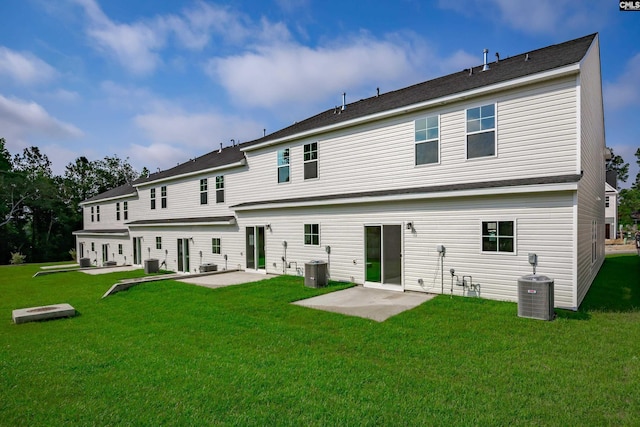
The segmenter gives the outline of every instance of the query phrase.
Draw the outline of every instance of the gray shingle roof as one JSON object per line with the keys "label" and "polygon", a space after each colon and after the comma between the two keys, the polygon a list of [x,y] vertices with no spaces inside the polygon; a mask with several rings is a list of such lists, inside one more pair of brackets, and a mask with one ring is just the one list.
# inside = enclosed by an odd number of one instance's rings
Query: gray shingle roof
{"label": "gray shingle roof", "polygon": [[133,196],[137,195],[136,191],[130,183],[125,184],[97,195],[88,199],[86,199],[83,203],[91,202],[96,201],[118,197]]}

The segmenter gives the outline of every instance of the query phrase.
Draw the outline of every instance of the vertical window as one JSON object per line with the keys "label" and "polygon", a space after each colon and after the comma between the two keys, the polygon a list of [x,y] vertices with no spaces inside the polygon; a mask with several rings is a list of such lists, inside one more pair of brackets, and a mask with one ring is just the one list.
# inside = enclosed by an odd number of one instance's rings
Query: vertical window
{"label": "vertical window", "polygon": [[205,178],[200,180],[200,205],[204,205],[208,204],[208,179]]}
{"label": "vertical window", "polygon": [[415,159],[415,164],[418,165],[435,163],[439,163],[439,116],[435,115],[415,120],[414,125]]}
{"label": "vertical window", "polygon": [[120,214],[120,204],[118,201],[116,204],[116,220],[119,221],[121,217]]}
{"label": "vertical window", "polygon": [[216,176],[216,203],[224,203],[225,199],[224,188],[224,176],[220,175],[222,176]]}
{"label": "vertical window", "polygon": [[290,182],[290,161],[289,157],[290,153],[289,148],[285,148],[287,149],[278,150],[277,154],[278,158],[278,163],[277,161],[278,169],[278,183]]}
{"label": "vertical window", "polygon": [[154,239],[156,239],[156,249],[162,249],[162,237],[158,236]]}
{"label": "vertical window", "polygon": [[123,212],[124,220],[128,220],[128,202],[126,201],[124,202],[123,203]]}
{"label": "vertical window", "polygon": [[482,106],[466,110],[467,151],[467,159],[491,156],[495,156],[496,151],[495,128],[495,103]]}
{"label": "vertical window", "polygon": [[94,222],[94,208],[93,206],[89,209],[91,209],[91,222]]}
{"label": "vertical window", "polygon": [[121,255],[123,254],[123,246],[122,244],[118,244],[118,254]]}
{"label": "vertical window", "polygon": [[215,254],[220,254],[221,252],[221,239],[219,238],[212,238],[212,253]]}
{"label": "vertical window", "polygon": [[96,206],[96,222],[100,222],[100,206]]}
{"label": "vertical window", "polygon": [[95,252],[95,243],[93,242],[91,242],[91,251],[94,252]]}
{"label": "vertical window", "polygon": [[167,208],[167,188],[166,186],[162,186],[161,189],[161,208]]}
{"label": "vertical window", "polygon": [[608,208],[610,207],[610,196],[606,196],[605,199],[605,207]]}
{"label": "vertical window", "polygon": [[150,191],[150,207],[152,210],[156,209],[156,190],[155,188],[151,188]]}
{"label": "vertical window", "polygon": [[318,177],[318,161],[317,142],[312,143],[304,145],[304,179],[313,179]]}
{"label": "vertical window", "polygon": [[319,224],[304,224],[304,245],[310,245],[319,246]]}
{"label": "vertical window", "polygon": [[514,244],[515,232],[514,221],[482,221],[482,252],[501,252],[514,253]]}

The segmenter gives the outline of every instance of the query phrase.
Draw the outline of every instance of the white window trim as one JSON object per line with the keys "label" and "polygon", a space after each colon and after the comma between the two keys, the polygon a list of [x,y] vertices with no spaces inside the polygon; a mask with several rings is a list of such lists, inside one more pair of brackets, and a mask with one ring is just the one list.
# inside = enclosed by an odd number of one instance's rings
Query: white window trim
{"label": "white window trim", "polygon": [[[465,108],[464,113],[464,118],[465,136],[464,140],[465,156],[465,161],[474,161],[498,158],[498,147],[497,143],[498,137],[498,101],[493,102],[484,102]],[[488,105],[493,103],[494,107],[494,156],[485,156],[470,158],[468,158],[468,154],[467,150],[468,146],[468,142],[467,139],[468,135],[480,134],[489,131],[487,130],[483,130],[472,132],[467,132],[467,111],[470,109],[477,108]]]}
{"label": "white window trim", "polygon": [[[215,203],[218,204],[222,204],[226,203],[226,184],[225,175],[216,175],[214,180],[215,184]],[[218,192],[221,191],[223,200],[224,201],[218,202]],[[218,178],[222,178],[222,187],[218,189]]]}
{"label": "white window trim", "polygon": [[[211,247],[212,251],[212,254],[217,255],[223,254],[222,253],[222,242],[220,237],[212,237]],[[214,240],[217,240],[218,242],[217,249],[218,247],[218,252],[215,252],[214,249]]]}
{"label": "white window trim", "polygon": [[[321,227],[320,223],[304,223],[303,226],[303,245],[306,247],[320,247],[321,245]],[[307,233],[305,231],[305,226],[308,225],[317,225],[318,227],[318,234],[317,232],[318,238],[318,243],[316,244],[311,243],[307,244],[306,241],[306,237]],[[314,233],[310,233],[311,237]]]}
{"label": "white window trim", "polygon": [[[427,167],[441,164],[441,154],[442,150],[441,139],[441,114],[437,113],[438,114],[428,114],[417,117],[412,120],[413,126],[413,159],[414,167],[418,168]],[[436,116],[438,121],[438,138],[434,139],[426,139],[422,141],[415,141],[415,121],[422,118],[426,118]],[[429,163],[417,164],[416,159],[417,145],[423,143],[432,142],[437,140],[438,144],[438,157],[437,162]],[[465,113],[465,120],[466,118],[466,111]],[[466,125],[466,119],[465,121],[465,127]],[[466,142],[465,145],[466,148]]]}
{"label": "white window trim", "polygon": [[[208,178],[201,178],[199,181],[199,197],[200,205],[208,205],[209,203]],[[202,195],[206,193],[206,203],[202,203]],[[203,191],[203,180],[204,182],[205,189]]]}
{"label": "white window trim", "polygon": [[[287,147],[277,150],[276,151],[276,164],[277,168],[276,181],[278,185],[281,185],[288,184],[292,182],[292,169],[291,165],[292,151],[291,147]],[[280,151],[283,151],[288,149],[289,151],[289,163],[286,165],[280,165],[279,162],[279,155]],[[281,167],[288,167],[289,169],[289,177],[288,181],[279,182],[279,171]]]}
{"label": "white window trim", "polygon": [[[478,226],[480,231],[479,235],[480,253],[483,254],[501,256],[501,255],[512,256],[516,256],[518,252],[518,245],[517,247],[518,239],[517,237],[518,233],[518,222],[517,218],[511,217],[502,217],[498,216],[494,217],[488,216],[485,218],[481,218],[478,223]],[[498,251],[484,251],[482,243],[483,236],[482,231],[482,222],[505,222],[509,221],[513,222],[514,226],[513,246],[514,250],[513,252]]]}
{"label": "white window trim", "polygon": [[[303,180],[306,181],[310,181],[319,180],[320,178],[320,174],[319,161],[320,157],[319,152],[319,147],[320,145],[318,141],[313,141],[313,142],[305,143],[302,145],[303,153]],[[309,145],[313,144],[314,143],[316,144],[316,156],[317,156],[315,160],[304,160],[305,148],[304,150],[305,145]],[[316,162],[316,170],[317,176],[314,178],[305,178],[304,175],[304,165],[305,165],[312,162]]]}

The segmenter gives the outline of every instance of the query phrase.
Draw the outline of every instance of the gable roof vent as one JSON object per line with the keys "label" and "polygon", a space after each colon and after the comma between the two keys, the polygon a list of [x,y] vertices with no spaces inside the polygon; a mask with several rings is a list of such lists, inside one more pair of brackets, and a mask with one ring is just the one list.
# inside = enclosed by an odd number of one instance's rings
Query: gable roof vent
{"label": "gable roof vent", "polygon": [[483,71],[487,71],[490,69],[487,60],[487,55],[489,51],[488,49],[484,49],[483,51],[484,63],[482,70]]}

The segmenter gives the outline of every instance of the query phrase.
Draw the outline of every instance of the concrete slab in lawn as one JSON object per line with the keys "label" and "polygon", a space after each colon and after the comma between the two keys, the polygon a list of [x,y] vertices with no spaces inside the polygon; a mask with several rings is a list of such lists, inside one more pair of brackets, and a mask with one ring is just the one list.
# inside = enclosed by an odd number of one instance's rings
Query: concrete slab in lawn
{"label": "concrete slab in lawn", "polygon": [[13,310],[12,315],[14,323],[18,324],[35,321],[53,319],[67,317],[72,317],[76,315],[76,310],[69,303],[63,303],[54,305],[34,307]]}
{"label": "concrete slab in lawn", "polygon": [[246,283],[269,279],[277,276],[276,275],[242,271],[235,271],[227,272],[221,271],[216,274],[212,274],[189,278],[179,279],[180,282],[203,286],[211,288],[215,288]]}
{"label": "concrete slab in lawn", "polygon": [[142,267],[138,266],[127,265],[127,266],[100,267],[94,267],[78,270],[84,273],[92,275],[107,274],[117,272],[130,271],[142,269]]}
{"label": "concrete slab in lawn", "polygon": [[365,288],[360,286],[350,288],[295,302],[293,304],[311,308],[355,316],[366,318],[381,322],[404,311],[414,308],[436,296],[435,294],[431,294],[415,292],[402,292]]}

